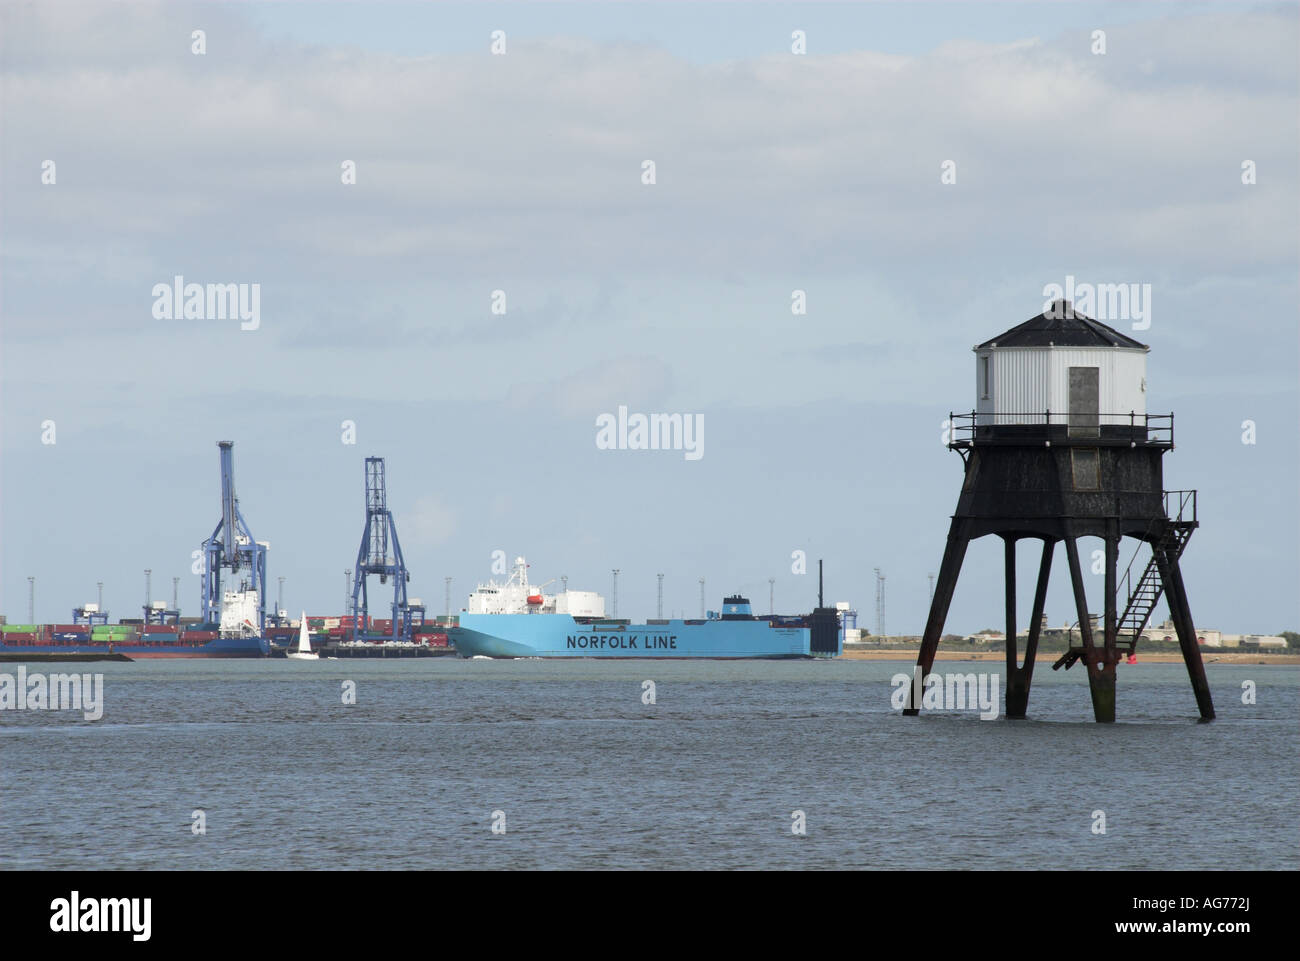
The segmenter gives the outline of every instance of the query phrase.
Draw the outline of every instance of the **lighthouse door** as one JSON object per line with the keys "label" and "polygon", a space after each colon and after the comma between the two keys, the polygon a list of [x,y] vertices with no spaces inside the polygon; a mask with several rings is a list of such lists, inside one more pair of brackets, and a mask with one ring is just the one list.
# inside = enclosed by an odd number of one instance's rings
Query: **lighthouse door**
{"label": "lighthouse door", "polygon": [[1095,367],[1069,367],[1068,436],[1094,437],[1099,435],[1099,369]]}

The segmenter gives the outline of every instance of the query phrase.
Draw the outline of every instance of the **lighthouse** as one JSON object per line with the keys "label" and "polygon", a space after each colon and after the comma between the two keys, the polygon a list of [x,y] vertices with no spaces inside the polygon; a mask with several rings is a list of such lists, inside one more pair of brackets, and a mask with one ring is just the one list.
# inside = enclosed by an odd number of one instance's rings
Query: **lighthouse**
{"label": "lighthouse", "polygon": [[[968,545],[972,539],[994,534],[1005,541],[1006,716],[1025,717],[1053,558],[1059,543],[1065,554],[1078,619],[1065,654],[1053,665],[1054,669],[1085,665],[1096,721],[1115,721],[1116,663],[1133,651],[1160,598],[1167,600],[1202,720],[1213,720],[1214,712],[1180,569],[1180,557],[1198,523],[1195,491],[1166,491],[1163,485],[1163,457],[1174,448],[1174,414],[1151,414],[1147,408],[1147,345],[1074,310],[1070,302],[1057,300],[1036,317],[975,346],[975,404],[969,413],[951,414],[948,447],[963,458],[964,479],[950,527],[917,663],[921,678],[929,674]],[[1042,549],[1022,663],[1019,659],[1016,625],[1016,543],[1025,538],[1039,540]],[[1104,542],[1104,615],[1093,629],[1079,554],[1080,537],[1098,537]],[[1127,536],[1147,545],[1125,572],[1117,570],[1121,541]],[[904,714],[916,715],[920,708],[914,688]]]}

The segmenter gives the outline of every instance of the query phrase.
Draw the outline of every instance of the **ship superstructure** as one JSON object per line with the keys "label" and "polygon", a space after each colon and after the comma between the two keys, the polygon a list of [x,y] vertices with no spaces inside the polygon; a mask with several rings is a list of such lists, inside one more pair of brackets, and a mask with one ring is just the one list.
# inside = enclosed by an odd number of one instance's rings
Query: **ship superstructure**
{"label": "ship superstructure", "polygon": [[492,580],[482,584],[468,597],[465,613],[480,615],[535,614],[566,614],[577,617],[603,618],[606,614],[604,597],[595,592],[564,590],[558,594],[547,594],[544,589],[554,581],[549,581],[539,586],[530,585],[528,577],[528,565],[524,557],[520,556],[515,559],[511,573],[503,583]]}

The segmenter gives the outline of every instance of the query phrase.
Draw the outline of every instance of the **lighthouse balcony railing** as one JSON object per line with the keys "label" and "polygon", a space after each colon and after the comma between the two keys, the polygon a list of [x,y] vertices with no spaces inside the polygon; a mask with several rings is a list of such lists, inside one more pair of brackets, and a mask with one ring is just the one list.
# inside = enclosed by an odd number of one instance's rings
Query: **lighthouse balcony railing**
{"label": "lighthouse balcony railing", "polygon": [[1198,522],[1197,513],[1197,490],[1173,490],[1163,492],[1165,513],[1166,517],[1175,524],[1196,526]]}
{"label": "lighthouse balcony railing", "polygon": [[1092,446],[1152,446],[1172,449],[1174,445],[1174,414],[1068,412],[1064,411],[1041,410],[1034,412],[975,411],[949,414],[948,445],[949,449],[964,449],[979,445],[1019,445],[1042,442],[1085,444]]}

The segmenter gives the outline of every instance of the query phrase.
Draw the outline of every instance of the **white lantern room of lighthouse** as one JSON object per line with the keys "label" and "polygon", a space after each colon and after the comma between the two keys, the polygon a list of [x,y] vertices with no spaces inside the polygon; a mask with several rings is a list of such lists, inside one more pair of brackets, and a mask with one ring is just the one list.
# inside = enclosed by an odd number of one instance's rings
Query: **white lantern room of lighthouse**
{"label": "white lantern room of lighthouse", "polygon": [[1051,344],[1000,347],[995,341],[974,348],[976,359],[976,420],[979,425],[1042,425],[1049,411],[1051,425],[1063,425],[1071,415],[1098,416],[1100,425],[1127,425],[1134,419],[1139,426],[1146,421],[1146,347],[1110,346],[1059,346]]}

